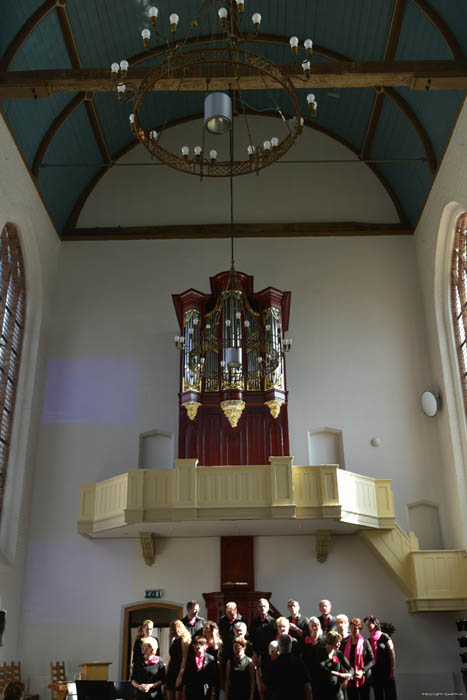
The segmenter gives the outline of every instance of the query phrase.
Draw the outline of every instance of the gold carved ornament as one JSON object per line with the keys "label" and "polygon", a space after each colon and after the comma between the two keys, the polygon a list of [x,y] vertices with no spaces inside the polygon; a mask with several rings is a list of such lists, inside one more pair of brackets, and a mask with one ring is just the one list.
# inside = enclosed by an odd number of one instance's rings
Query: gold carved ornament
{"label": "gold carved ornament", "polygon": [[265,404],[269,409],[271,414],[274,419],[277,419],[280,413],[281,407],[283,405],[284,401],[278,400],[270,400],[265,402]]}
{"label": "gold carved ornament", "polygon": [[237,427],[238,422],[241,416],[246,404],[243,400],[233,399],[235,400],[228,400],[222,401],[220,405],[232,428]]}
{"label": "gold carved ornament", "polygon": [[183,403],[182,406],[186,409],[187,413],[189,419],[193,421],[196,417],[199,407],[202,405],[201,402],[191,401],[189,402]]}

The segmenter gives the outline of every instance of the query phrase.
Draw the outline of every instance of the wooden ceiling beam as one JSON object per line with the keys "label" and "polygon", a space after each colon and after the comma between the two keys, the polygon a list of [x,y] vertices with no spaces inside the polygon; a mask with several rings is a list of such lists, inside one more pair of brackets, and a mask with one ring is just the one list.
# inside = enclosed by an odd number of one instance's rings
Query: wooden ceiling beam
{"label": "wooden ceiling beam", "polygon": [[76,95],[52,122],[42,139],[37,149],[31,170],[34,177],[38,178],[42,161],[47,151],[55,136],[69,117],[83,102],[86,98],[86,93],[81,92]]}
{"label": "wooden ceiling beam", "polygon": [[103,133],[101,125],[94,103],[91,99],[87,99],[85,102],[86,111],[98,146],[104,161],[109,164],[111,163],[111,156]]}
{"label": "wooden ceiling beam", "polygon": [[422,123],[412,108],[405,99],[401,97],[397,91],[391,88],[386,87],[382,89],[384,93],[398,107],[411,124],[422,144],[425,151],[429,167],[431,172],[434,173],[436,169],[436,158],[433,146],[429,137]]}
{"label": "wooden ceiling beam", "polygon": [[[406,86],[418,89],[467,89],[467,59],[442,61],[428,61],[336,62],[316,63],[311,65],[311,74],[309,80],[302,74],[298,75],[296,64],[280,65],[281,70],[291,79],[297,89],[324,88],[357,88]],[[116,91],[108,69],[93,69],[71,70],[20,71],[0,73],[0,98],[48,97],[57,92]],[[208,76],[204,74],[202,66],[197,66],[191,71],[187,71],[182,84],[180,78],[171,78],[160,80],[155,88],[164,91],[205,91]],[[261,90],[277,87],[277,82],[264,74],[248,74],[240,77],[241,90]],[[147,67],[131,67],[126,82],[137,87],[152,69]],[[218,75],[220,77],[209,77],[209,90],[226,90],[232,85],[233,76]]]}
{"label": "wooden ceiling beam", "polygon": [[[82,65],[76,42],[73,31],[66,8],[63,6],[57,6],[57,14],[64,41],[73,69],[81,69]],[[104,162],[111,163],[111,157],[104,136],[98,115],[92,100],[92,93],[87,91],[85,102],[86,112],[96,141]],[[39,171],[40,161],[37,166],[37,174]],[[59,132],[57,128],[52,138]],[[46,154],[43,150],[41,158]],[[63,125],[64,121],[60,124],[59,129]],[[47,148],[51,145],[48,141]],[[71,112],[66,115],[67,119]],[[36,154],[35,162],[38,159]]]}
{"label": "wooden ceiling beam", "polygon": [[72,29],[66,8],[63,6],[57,6],[57,15],[61,31],[71,64],[74,69],[81,69],[82,66],[74,35]]}
{"label": "wooden ceiling beam", "polygon": [[[384,61],[393,61],[398,43],[404,14],[406,6],[406,0],[394,0],[394,5],[390,28],[388,34],[384,55]],[[374,99],[372,110],[362,148],[361,155],[361,159],[367,159],[375,136],[381,113],[384,100],[384,94],[378,89]]]}
{"label": "wooden ceiling beam", "polygon": [[[399,224],[363,223],[359,222],[295,222],[287,223],[234,224],[234,238],[305,237],[321,237],[338,236],[349,237],[353,236],[412,235],[414,229]],[[69,229],[62,235],[62,240],[126,240],[149,239],[182,239],[231,238],[232,230],[230,224],[201,224],[195,225],[139,226],[129,227],[76,228]]]}

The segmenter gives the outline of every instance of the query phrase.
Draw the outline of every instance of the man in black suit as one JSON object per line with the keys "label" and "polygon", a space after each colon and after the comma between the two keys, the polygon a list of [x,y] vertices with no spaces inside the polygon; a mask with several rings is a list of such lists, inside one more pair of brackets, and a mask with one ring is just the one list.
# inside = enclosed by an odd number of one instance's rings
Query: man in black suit
{"label": "man in black suit", "polygon": [[182,620],[183,623],[192,636],[192,638],[197,635],[201,634],[205,623],[205,619],[199,616],[199,612],[200,608],[198,601],[192,600],[187,602],[186,608],[187,610],[187,614]]}
{"label": "man in black suit", "polygon": [[219,619],[219,630],[223,645],[223,658],[225,662],[233,655],[232,643],[235,636],[234,629],[235,624],[239,622],[244,622],[244,618],[238,613],[236,602],[228,602],[225,607],[225,614]]}
{"label": "man in black suit", "polygon": [[268,656],[268,651],[269,643],[275,639],[277,633],[275,619],[268,614],[269,610],[269,602],[265,599],[259,599],[257,605],[258,616],[251,623],[249,631],[250,633],[250,638],[254,652],[258,655],[264,657]]}
{"label": "man in black suit", "polygon": [[290,623],[289,633],[296,639],[300,640],[303,635],[308,635],[309,626],[309,622],[308,618],[300,614],[300,605],[298,601],[291,598],[288,602],[289,617],[287,618]]}
{"label": "man in black suit", "polygon": [[320,622],[324,635],[328,632],[336,629],[336,618],[331,615],[332,607],[330,600],[322,599],[319,604],[321,614],[318,618]]}
{"label": "man in black suit", "polygon": [[301,659],[291,654],[292,640],[288,634],[281,634],[278,640],[279,652],[279,656],[269,667],[263,679],[263,681],[268,690],[272,692],[277,700],[312,700],[312,694],[310,680],[305,665]]}

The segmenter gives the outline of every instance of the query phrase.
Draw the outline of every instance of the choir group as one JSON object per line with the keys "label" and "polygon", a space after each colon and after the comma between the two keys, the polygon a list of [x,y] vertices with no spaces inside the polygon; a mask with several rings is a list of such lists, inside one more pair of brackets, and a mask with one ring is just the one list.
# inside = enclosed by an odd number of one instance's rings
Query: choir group
{"label": "choir group", "polygon": [[257,604],[257,616],[248,625],[238,610],[235,602],[228,602],[218,624],[200,617],[198,601],[188,601],[186,617],[171,622],[168,666],[158,655],[158,641],[152,636],[153,622],[146,619],[134,644],[131,682],[137,691],[138,700],[159,700],[167,696],[168,700],[217,700],[223,697],[227,700],[353,700],[370,700],[371,692],[375,700],[396,700],[394,646],[390,636],[381,631],[379,621],[373,614],[364,619],[369,638],[361,636],[363,624],[360,618],[349,619],[344,613],[333,617],[331,602],[323,599],[319,605],[321,615],[308,618],[301,614],[299,602],[292,599],[288,601],[289,616],[274,618],[269,614],[269,602],[261,598]]}

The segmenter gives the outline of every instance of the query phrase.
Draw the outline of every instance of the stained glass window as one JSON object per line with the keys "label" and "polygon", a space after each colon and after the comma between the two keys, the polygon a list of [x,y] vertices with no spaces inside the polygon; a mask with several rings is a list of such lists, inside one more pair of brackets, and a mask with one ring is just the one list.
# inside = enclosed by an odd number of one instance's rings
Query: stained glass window
{"label": "stained glass window", "polygon": [[463,213],[459,218],[457,222],[452,258],[451,277],[451,293],[453,318],[456,343],[462,386],[465,407],[467,408],[467,346],[466,342],[467,322],[467,213]]}
{"label": "stained glass window", "polygon": [[1,326],[0,347],[0,517],[1,517],[6,480],[9,450],[15,402],[25,315],[25,287],[24,268],[21,247],[17,231],[14,225],[8,223],[1,232],[0,247],[0,322]]}

